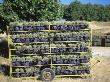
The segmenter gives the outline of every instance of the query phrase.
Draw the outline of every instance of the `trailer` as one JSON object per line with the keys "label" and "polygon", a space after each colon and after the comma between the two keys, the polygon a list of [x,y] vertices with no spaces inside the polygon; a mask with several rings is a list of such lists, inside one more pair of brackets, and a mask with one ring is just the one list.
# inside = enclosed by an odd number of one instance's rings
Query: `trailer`
{"label": "trailer", "polygon": [[9,27],[7,28],[8,32],[8,42],[9,50],[10,70],[10,77],[13,78],[35,78],[35,79],[40,76],[43,82],[44,81],[51,81],[55,78],[54,77],[70,76],[74,77],[91,76],[90,69],[90,58],[92,57],[91,52],[91,40],[92,42],[91,33],[91,29],[90,29],[88,24],[84,22],[78,21],[71,21],[73,22],[67,21],[54,21],[50,22],[44,21],[46,22],[11,22]]}

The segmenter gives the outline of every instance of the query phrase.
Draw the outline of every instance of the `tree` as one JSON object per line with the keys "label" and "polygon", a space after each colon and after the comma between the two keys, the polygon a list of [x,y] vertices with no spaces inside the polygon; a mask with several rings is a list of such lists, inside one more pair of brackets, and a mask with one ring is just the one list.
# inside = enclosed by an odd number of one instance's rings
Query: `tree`
{"label": "tree", "polygon": [[78,20],[82,20],[83,19],[82,14],[82,7],[83,7],[81,3],[77,0],[73,2],[67,7],[69,8],[66,8],[65,12],[67,13],[64,13],[64,19],[70,20],[73,21]]}
{"label": "tree", "polygon": [[9,23],[12,22],[19,20],[18,16],[16,16],[18,15],[13,12],[8,11],[10,12],[6,11],[5,12],[5,8],[3,4],[1,4],[0,7],[0,28],[2,31],[6,31],[7,28],[6,28]]}
{"label": "tree", "polygon": [[4,9],[5,13],[7,13],[8,15],[9,12],[16,16],[17,13],[17,15],[20,20],[31,21],[45,21],[43,20],[49,21],[61,19],[62,15],[61,6],[59,2],[57,1],[59,0],[5,0],[4,3]]}
{"label": "tree", "polygon": [[47,21],[60,20],[62,18],[63,14],[63,8],[59,1],[57,0],[4,0],[3,4],[0,5],[0,27],[3,31],[5,30],[6,32],[6,26],[9,25],[10,22],[21,21]]}
{"label": "tree", "polygon": [[82,4],[77,0],[76,0],[69,5],[70,6],[65,6],[65,9],[63,18],[70,21],[80,20],[93,21],[109,21],[110,19],[110,5],[108,5],[104,6],[99,4],[95,4],[93,5],[89,3],[87,4]]}

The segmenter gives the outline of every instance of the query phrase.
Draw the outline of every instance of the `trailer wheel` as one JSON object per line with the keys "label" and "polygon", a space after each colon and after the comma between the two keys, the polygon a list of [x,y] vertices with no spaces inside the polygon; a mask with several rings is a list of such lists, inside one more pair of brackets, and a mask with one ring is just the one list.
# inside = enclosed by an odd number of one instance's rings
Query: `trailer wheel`
{"label": "trailer wheel", "polygon": [[46,68],[42,70],[41,73],[41,78],[43,82],[49,82],[53,80],[55,76],[55,74],[52,69],[48,68]]}

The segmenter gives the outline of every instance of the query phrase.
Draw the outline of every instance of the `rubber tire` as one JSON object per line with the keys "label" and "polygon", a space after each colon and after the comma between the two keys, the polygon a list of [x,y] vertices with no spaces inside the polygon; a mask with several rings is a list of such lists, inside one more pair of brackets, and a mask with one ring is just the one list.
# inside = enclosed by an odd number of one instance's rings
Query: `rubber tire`
{"label": "rubber tire", "polygon": [[[54,71],[53,70],[49,68],[46,68],[42,70],[41,73],[41,78],[42,82],[50,82],[54,79],[55,75]],[[44,72],[52,73],[51,74],[51,78],[48,80],[46,80],[43,76]]]}

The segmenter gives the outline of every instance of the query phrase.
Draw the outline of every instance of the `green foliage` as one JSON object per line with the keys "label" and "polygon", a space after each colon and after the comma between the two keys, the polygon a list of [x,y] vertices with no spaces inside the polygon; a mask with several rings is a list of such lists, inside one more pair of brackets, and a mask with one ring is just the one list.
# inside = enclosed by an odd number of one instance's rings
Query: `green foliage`
{"label": "green foliage", "polygon": [[[3,27],[6,26],[5,20],[4,20],[3,5],[2,4],[0,4],[0,31],[1,29],[4,30],[4,28]],[[5,30],[7,30],[5,29]],[[2,28],[1,28],[2,27]]]}
{"label": "green foliage", "polygon": [[70,21],[71,20],[72,21],[79,20],[94,21],[110,21],[110,5],[102,6],[104,5],[93,5],[89,3],[87,4],[81,4],[79,1],[75,0],[77,1],[71,3],[69,6],[65,6],[64,14],[63,18]]}
{"label": "green foliage", "polygon": [[5,0],[4,4],[5,10],[7,14],[13,13],[14,16],[17,16],[14,14],[18,14],[16,15],[20,18],[18,19],[29,21],[43,21],[45,20],[50,21],[60,19],[62,17],[61,14],[61,7],[60,3],[56,0],[15,0],[17,1],[13,0]]}
{"label": "green foliage", "polygon": [[60,3],[56,0],[4,0],[4,2],[1,6],[0,4],[0,27],[3,31],[5,30],[6,32],[6,26],[9,25],[10,22],[21,21],[47,21],[60,20],[62,18],[63,14],[62,4],[61,6]]}
{"label": "green foliage", "polygon": [[6,26],[9,25],[10,22],[19,21],[19,19],[18,15],[14,12],[7,10],[11,8],[9,7],[8,6],[6,11],[5,7],[6,8],[3,3],[2,5],[1,3],[0,8],[0,29],[2,29],[2,31],[6,31]]}

